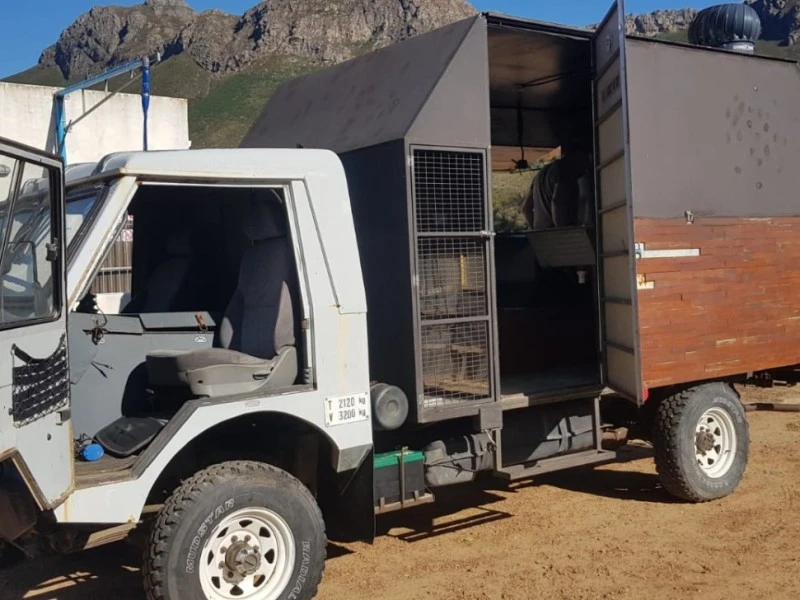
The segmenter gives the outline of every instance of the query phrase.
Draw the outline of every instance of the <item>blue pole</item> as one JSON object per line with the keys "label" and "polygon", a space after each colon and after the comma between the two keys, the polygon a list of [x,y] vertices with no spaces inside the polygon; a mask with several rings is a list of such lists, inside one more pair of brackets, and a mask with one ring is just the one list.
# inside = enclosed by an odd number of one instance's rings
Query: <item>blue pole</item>
{"label": "blue pole", "polygon": [[143,120],[143,148],[146,152],[148,149],[148,115],[150,100],[150,65],[149,58],[145,57],[142,61],[142,98]]}
{"label": "blue pole", "polygon": [[66,136],[64,96],[56,95],[56,140],[58,151],[63,160],[66,162]]}

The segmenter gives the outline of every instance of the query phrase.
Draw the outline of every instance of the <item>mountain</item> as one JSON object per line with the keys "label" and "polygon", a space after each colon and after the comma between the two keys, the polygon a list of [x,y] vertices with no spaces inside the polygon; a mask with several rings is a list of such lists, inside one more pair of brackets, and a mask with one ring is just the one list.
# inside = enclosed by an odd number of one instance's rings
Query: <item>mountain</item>
{"label": "mountain", "polygon": [[269,94],[284,80],[474,15],[476,11],[463,0],[267,0],[238,16],[215,10],[197,13],[183,0],[149,0],[133,7],[98,6],[83,14],[63,31],[56,43],[43,51],[37,66],[7,79],[15,82],[59,86],[85,78],[142,56],[160,53],[163,61],[152,69],[152,92],[158,94],[190,98],[191,135],[195,146],[236,146]]}
{"label": "mountain", "polygon": [[[183,0],[147,0],[133,7],[96,6],[66,28],[55,43],[43,51],[37,65],[6,80],[15,82],[58,86],[81,80],[127,61],[160,53],[162,60],[152,70],[152,92],[156,94],[190,98],[190,131],[195,147],[237,145],[270,94],[283,81],[467,17],[477,12],[466,0],[266,0],[238,16],[215,10],[196,12]],[[762,16],[765,40],[758,50],[782,56],[800,55],[800,18],[800,0],[747,0]],[[696,12],[688,9],[628,17],[628,32],[686,42],[686,30]]]}
{"label": "mountain", "polygon": [[[800,0],[744,0],[751,5],[759,15],[763,25],[761,51],[774,55],[796,58],[800,57],[800,50],[792,47],[800,42]],[[694,9],[683,9],[679,10],[661,10],[643,15],[635,15],[627,17],[627,33],[652,37],[664,37],[678,41],[686,41],[686,31],[698,11]]]}
{"label": "mountain", "polygon": [[316,2],[305,0],[271,0],[259,4],[238,17],[216,10],[196,13],[182,0],[146,0],[144,4],[128,8],[112,6],[96,7],[81,16],[65,30],[55,44],[43,52],[38,66],[57,68],[66,80],[76,76],[85,77],[121,62],[159,51],[165,58],[185,54],[205,70],[215,74],[237,72],[263,57],[279,54],[322,62],[339,62],[368,50],[393,43],[416,33],[430,30],[474,13],[473,9],[463,0],[342,0]]}
{"label": "mountain", "polygon": [[627,23],[627,33],[632,34],[653,37],[666,35],[687,30],[698,11],[694,9],[681,9],[679,10],[659,10],[648,14],[628,16],[626,19]]}

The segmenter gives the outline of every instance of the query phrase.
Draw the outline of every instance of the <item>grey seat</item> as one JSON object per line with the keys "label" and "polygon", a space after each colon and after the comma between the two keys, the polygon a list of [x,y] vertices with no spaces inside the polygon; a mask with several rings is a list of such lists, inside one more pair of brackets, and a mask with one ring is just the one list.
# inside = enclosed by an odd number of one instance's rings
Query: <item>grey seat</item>
{"label": "grey seat", "polygon": [[186,229],[177,232],[168,239],[165,248],[166,259],[155,268],[141,292],[137,293],[122,310],[121,314],[165,312],[169,312],[180,290],[189,269],[192,258],[192,250],[190,232]]}
{"label": "grey seat", "polygon": [[192,351],[160,351],[148,354],[146,360],[150,384],[154,386],[189,386],[193,394],[199,396],[218,396],[247,393],[263,388],[278,388],[293,385],[298,374],[293,305],[290,290],[293,273],[292,249],[287,236],[286,217],[280,203],[273,201],[253,201],[244,225],[245,233],[251,244],[244,251],[240,267],[238,284],[225,312],[214,347]]}

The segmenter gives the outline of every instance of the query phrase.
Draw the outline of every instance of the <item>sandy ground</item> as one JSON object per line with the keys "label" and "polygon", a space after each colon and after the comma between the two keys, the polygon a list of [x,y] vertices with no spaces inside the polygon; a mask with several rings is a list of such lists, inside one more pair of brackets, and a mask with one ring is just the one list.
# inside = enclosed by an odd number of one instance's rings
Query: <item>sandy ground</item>
{"label": "sandy ground", "polygon": [[[567,472],[540,478],[535,482],[508,486],[497,480],[441,493],[436,505],[380,518],[380,536],[373,545],[332,546],[319,598],[326,600],[376,599],[381,600],[436,599],[468,600],[547,599],[593,600],[606,599],[797,600],[800,592],[800,414],[754,413],[750,415],[752,444],[750,466],[738,492],[722,501],[698,506],[675,503],[660,489],[647,449],[627,448],[622,463],[590,470]],[[0,598],[34,598],[38,600],[143,600],[136,552],[124,543],[68,558],[32,562],[0,574],[5,581]],[[800,402],[799,390],[746,391],[746,400]]]}

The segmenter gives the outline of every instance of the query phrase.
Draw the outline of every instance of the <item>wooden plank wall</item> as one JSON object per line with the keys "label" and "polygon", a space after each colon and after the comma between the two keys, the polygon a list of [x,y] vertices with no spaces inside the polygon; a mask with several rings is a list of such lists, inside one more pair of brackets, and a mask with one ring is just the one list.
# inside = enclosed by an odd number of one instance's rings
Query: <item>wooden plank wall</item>
{"label": "wooden plank wall", "polygon": [[699,249],[700,256],[676,258],[644,258],[637,261],[640,338],[644,385],[650,388],[673,384],[712,379],[800,363],[800,217],[781,218],[699,218],[691,225],[684,219],[636,219],[634,239],[648,250],[672,250]]}

